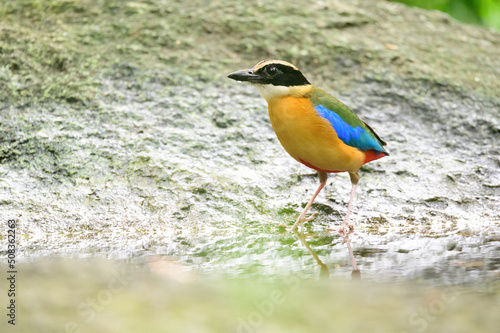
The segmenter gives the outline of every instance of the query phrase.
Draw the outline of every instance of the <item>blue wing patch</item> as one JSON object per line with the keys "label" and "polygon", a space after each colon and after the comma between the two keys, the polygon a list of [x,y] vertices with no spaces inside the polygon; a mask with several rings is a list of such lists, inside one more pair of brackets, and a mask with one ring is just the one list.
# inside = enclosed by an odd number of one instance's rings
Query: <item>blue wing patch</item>
{"label": "blue wing patch", "polygon": [[346,144],[364,151],[371,149],[385,153],[385,149],[381,145],[375,136],[361,127],[358,126],[355,128],[347,123],[336,113],[326,108],[322,105],[318,105],[313,108],[318,112],[320,116],[329,121],[339,138]]}

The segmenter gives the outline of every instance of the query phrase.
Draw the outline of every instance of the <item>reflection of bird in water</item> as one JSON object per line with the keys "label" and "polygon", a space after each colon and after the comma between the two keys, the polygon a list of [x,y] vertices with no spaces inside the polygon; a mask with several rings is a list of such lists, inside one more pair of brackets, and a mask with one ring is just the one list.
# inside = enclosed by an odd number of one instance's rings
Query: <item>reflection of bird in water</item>
{"label": "reflection of bird in water", "polygon": [[353,233],[353,232],[352,228],[347,233],[343,232],[339,232],[339,234],[343,237],[344,241],[345,242],[348,249],[349,254],[353,270],[351,275],[353,279],[360,279],[361,277],[361,273],[357,265],[352,249],[350,242],[349,235]]}
{"label": "reflection of bird in water", "polygon": [[[299,233],[297,230],[292,230],[295,235],[297,236],[300,241],[306,248],[309,251],[320,267],[320,278],[329,278],[329,270],[327,265],[323,263],[317,254],[310,246],[306,240],[307,234],[303,233]],[[351,274],[352,279],[360,279],[361,275],[360,271],[357,266],[355,258],[351,247],[350,242],[349,235],[353,232],[352,230],[348,233],[339,233],[343,238],[345,242],[348,249],[349,254],[353,270]]]}
{"label": "reflection of bird in water", "polygon": [[306,234],[302,233],[300,233],[294,229],[292,229],[293,232],[298,238],[301,242],[311,254],[316,261],[320,267],[320,278],[324,278],[325,279],[329,277],[329,270],[326,264],[323,263],[317,254],[310,246],[306,240]]}

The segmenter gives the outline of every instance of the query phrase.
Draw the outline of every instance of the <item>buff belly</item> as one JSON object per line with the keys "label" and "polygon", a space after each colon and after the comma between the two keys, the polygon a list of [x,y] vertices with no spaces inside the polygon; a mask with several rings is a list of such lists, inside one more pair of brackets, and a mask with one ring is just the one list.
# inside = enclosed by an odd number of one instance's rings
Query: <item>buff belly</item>
{"label": "buff belly", "polygon": [[365,159],[365,153],[353,147],[346,145],[343,141],[339,139],[335,131],[327,120],[318,115],[309,99],[300,97],[282,97],[269,101],[268,106],[270,120],[274,130],[280,142],[284,148],[293,158],[302,163],[319,171],[332,172],[341,172],[343,171],[354,172],[358,171]]}

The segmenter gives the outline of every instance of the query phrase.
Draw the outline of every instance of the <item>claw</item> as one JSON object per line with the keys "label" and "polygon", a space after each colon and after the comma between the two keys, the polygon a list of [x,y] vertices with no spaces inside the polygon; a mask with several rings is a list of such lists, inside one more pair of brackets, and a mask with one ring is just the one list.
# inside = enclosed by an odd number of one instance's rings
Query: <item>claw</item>
{"label": "claw", "polygon": [[353,225],[352,224],[348,224],[344,223],[339,229],[339,232],[343,234],[347,234],[353,229]]}
{"label": "claw", "polygon": [[344,222],[341,227],[341,228],[349,230],[350,228],[351,230],[354,229],[354,225],[351,223],[346,223]]}
{"label": "claw", "polygon": [[310,216],[306,218],[305,215],[301,214],[295,223],[292,227],[292,231],[293,230],[299,226],[306,222],[312,221],[314,218],[318,213],[319,212],[315,212]]}
{"label": "claw", "polygon": [[302,222],[300,223],[308,222],[313,220],[316,214],[317,216],[318,212],[313,212],[315,213],[311,214],[311,216],[307,218],[304,217]]}
{"label": "claw", "polygon": [[354,228],[355,227],[351,224],[347,223],[343,223],[340,227],[336,228],[327,228],[328,231],[333,231],[338,233],[342,235],[346,235],[350,233],[351,233]]}

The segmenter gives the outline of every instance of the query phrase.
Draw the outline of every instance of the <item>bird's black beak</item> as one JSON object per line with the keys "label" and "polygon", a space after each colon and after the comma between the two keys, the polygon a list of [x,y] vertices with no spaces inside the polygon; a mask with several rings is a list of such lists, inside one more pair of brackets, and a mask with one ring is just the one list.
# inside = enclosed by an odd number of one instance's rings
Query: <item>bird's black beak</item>
{"label": "bird's black beak", "polygon": [[254,75],[253,69],[244,69],[246,70],[241,70],[228,74],[228,78],[238,81],[257,82],[258,82],[262,79],[259,75],[255,74]]}

